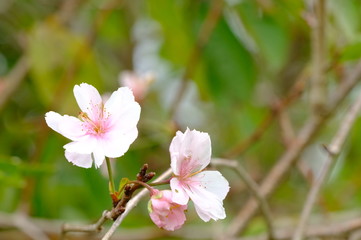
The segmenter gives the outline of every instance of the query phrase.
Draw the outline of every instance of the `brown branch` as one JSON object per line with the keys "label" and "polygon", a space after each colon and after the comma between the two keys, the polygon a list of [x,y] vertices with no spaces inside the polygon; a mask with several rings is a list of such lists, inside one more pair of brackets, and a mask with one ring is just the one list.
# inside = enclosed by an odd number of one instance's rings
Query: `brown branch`
{"label": "brown branch", "polygon": [[95,224],[85,225],[79,225],[69,224],[67,223],[62,225],[61,232],[61,239],[64,239],[66,234],[69,232],[99,232],[102,230],[102,226],[107,220],[111,220],[111,212],[109,211],[104,211],[101,217]]}
{"label": "brown branch", "polygon": [[348,135],[361,108],[361,93],[355,102],[345,116],[341,122],[341,126],[331,142],[331,144],[326,148],[328,156],[322,167],[318,178],[317,178],[308,194],[307,199],[305,203],[302,211],[300,220],[294,235],[293,240],[301,240],[304,234],[304,229],[306,225],[312,210],[314,204],[319,195],[321,188],[330,172],[337,156]]}
{"label": "brown branch", "polygon": [[62,227],[62,237],[65,237],[66,233],[71,232],[98,232],[102,230],[102,225],[108,220],[115,220],[126,211],[127,204],[131,199],[135,191],[143,186],[143,184],[151,180],[155,176],[154,172],[147,173],[148,168],[148,164],[144,164],[137,175],[137,181],[132,181],[125,185],[120,200],[118,197],[121,192],[112,193],[111,196],[113,204],[113,207],[111,211],[104,211],[101,218],[95,224],[85,225],[64,224]]}
{"label": "brown branch", "polygon": [[243,140],[238,143],[231,149],[224,154],[224,158],[233,158],[238,155],[242,154],[252,146],[256,142],[260,139],[276,118],[279,112],[283,111],[286,108],[302,95],[305,86],[309,75],[307,67],[306,69],[305,67],[298,77],[295,83],[291,88],[286,96],[281,100],[279,102],[276,107],[270,109],[266,116],[262,121],[255,131],[245,140]]}
{"label": "brown branch", "polygon": [[[294,129],[291,123],[291,121],[286,111],[280,111],[279,116],[279,123],[281,130],[282,139],[284,144],[287,148],[292,145],[292,144],[296,137]],[[308,165],[301,159],[302,160],[297,160],[297,168],[308,183],[311,185],[313,181],[313,173]]]}
{"label": "brown branch", "polygon": [[258,184],[254,181],[244,168],[240,165],[238,161],[234,160],[220,159],[215,158],[217,159],[212,159],[211,164],[215,166],[225,166],[231,168],[236,171],[242,180],[248,188],[253,196],[257,199],[259,205],[263,215],[268,231],[269,236],[269,240],[275,239],[273,223],[271,212],[269,206],[267,202],[260,192]]}
{"label": "brown branch", "polygon": [[[280,183],[285,174],[288,172],[308,144],[322,128],[322,126],[333,113],[352,89],[358,82],[361,75],[361,62],[359,62],[339,87],[330,101],[330,103],[326,109],[325,114],[318,116],[311,116],[306,122],[295,140],[289,148],[284,153],[270,171],[261,184],[260,188],[262,195],[266,197],[271,194]],[[236,217],[231,223],[226,232],[230,238],[235,236],[244,230],[248,223],[255,213],[258,207],[257,203],[252,197],[243,207]]]}
{"label": "brown branch", "polygon": [[[313,225],[306,228],[304,234],[305,238],[312,238],[312,239],[316,238],[327,239],[332,238],[332,239],[336,238],[347,239],[346,237],[352,233],[356,231],[361,229],[361,218],[357,218],[350,220],[346,221],[332,224],[322,225]],[[285,229],[281,230],[276,230],[276,239],[281,240],[288,240],[292,238],[294,231],[289,229]],[[266,235],[261,236],[251,237],[245,237],[241,240],[268,240]]]}
{"label": "brown branch", "polygon": [[199,34],[188,61],[186,66],[185,71],[182,77],[179,89],[176,94],[170,108],[170,115],[174,120],[175,116],[177,110],[186,90],[188,83],[189,79],[194,73],[198,64],[201,53],[204,47],[208,41],[215,27],[218,22],[222,12],[223,4],[224,0],[213,0],[212,5],[201,27]]}

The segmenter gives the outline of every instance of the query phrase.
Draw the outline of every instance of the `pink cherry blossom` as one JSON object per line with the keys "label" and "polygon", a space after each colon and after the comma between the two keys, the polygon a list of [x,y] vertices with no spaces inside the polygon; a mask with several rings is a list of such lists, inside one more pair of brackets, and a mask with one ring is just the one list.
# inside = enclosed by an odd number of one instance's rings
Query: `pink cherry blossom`
{"label": "pink cherry blossom", "polygon": [[47,125],[55,131],[73,141],[64,146],[67,160],[77,166],[85,168],[91,168],[94,159],[95,166],[98,167],[103,163],[105,157],[114,158],[122,156],[128,150],[130,145],[137,137],[138,131],[136,126],[139,120],[140,114],[140,107],[138,103],[134,101],[134,97],[130,89],[125,87],[121,88],[114,92],[106,102],[103,101],[98,91],[93,86],[83,83],[74,87],[74,94],[81,111],[78,118],[66,115],[61,115],[52,111],[46,113],[45,118]]}
{"label": "pink cherry blossom", "polygon": [[128,87],[132,90],[136,100],[139,101],[143,100],[150,86],[154,79],[154,77],[152,73],[146,73],[142,75],[139,75],[135,73],[128,71],[124,71],[120,76],[120,84],[123,86]]}
{"label": "pink cherry blossom", "polygon": [[187,205],[180,205],[172,202],[172,191],[168,190],[158,191],[160,190],[153,189],[152,195],[148,205],[148,209],[152,220],[158,227],[169,231],[173,231],[181,228],[184,223],[186,219],[184,211],[187,209]]}
{"label": "pink cherry blossom", "polygon": [[223,177],[219,171],[204,171],[204,168],[210,163],[211,155],[211,142],[208,134],[194,130],[190,131],[187,127],[185,133],[178,131],[172,141],[170,146],[171,162],[171,167],[175,176],[171,179],[170,184],[173,194],[172,200],[176,203],[183,205],[188,203],[189,197],[194,203],[196,211],[201,219],[205,221],[223,219],[227,216],[223,207],[223,201],[229,190],[229,182]]}

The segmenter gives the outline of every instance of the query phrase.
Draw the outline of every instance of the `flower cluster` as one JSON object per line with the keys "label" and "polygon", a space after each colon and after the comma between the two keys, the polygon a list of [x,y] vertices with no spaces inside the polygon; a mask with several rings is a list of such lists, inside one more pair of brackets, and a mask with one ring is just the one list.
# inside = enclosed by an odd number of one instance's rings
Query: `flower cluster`
{"label": "flower cluster", "polygon": [[[170,181],[171,193],[171,197],[169,191],[165,189],[163,196],[158,194],[152,196],[151,205],[151,214],[153,222],[163,229],[170,230],[180,229],[185,220],[184,212],[180,209],[186,209],[190,198],[194,203],[195,209],[198,215],[202,220],[207,222],[211,219],[215,220],[222,219],[226,217],[225,211],[223,207],[223,201],[229,190],[229,182],[223,177],[219,171],[204,171],[204,168],[210,163],[211,157],[211,142],[208,134],[194,130],[187,129],[184,133],[178,131],[176,135],[173,139],[170,146],[171,166],[174,175]],[[167,209],[163,208],[159,211],[158,202],[153,201],[160,198],[162,203],[167,202]],[[168,213],[167,218],[164,218],[165,213]],[[173,225],[176,220],[178,225]],[[154,215],[160,215],[156,219]]]}
{"label": "flower cluster", "polygon": [[[178,130],[170,145],[171,168],[174,174],[169,182],[171,190],[157,190],[146,184],[154,174],[150,175],[145,179],[140,178],[136,181],[125,181],[118,192],[115,190],[112,178],[111,169],[108,169],[111,186],[111,195],[113,199],[113,204],[119,202],[122,195],[120,191],[124,191],[131,188],[126,185],[135,183],[145,186],[149,189],[151,196],[148,207],[151,219],[159,227],[171,231],[178,229],[183,225],[186,219],[185,214],[189,200],[193,201],[198,216],[204,221],[223,219],[226,217],[223,201],[229,190],[229,182],[217,171],[208,171],[204,170],[211,161],[211,142],[208,133],[188,129],[183,133]],[[51,112],[46,113],[45,120],[49,127],[73,141],[64,146],[66,159],[78,167],[90,168],[94,162],[96,169],[102,164],[105,158],[115,158],[123,155],[138,136],[137,124],[140,116],[140,106],[134,99],[132,91],[126,87],[121,87],[111,95],[107,101],[103,101],[97,90],[91,85],[83,83],[74,87],[74,94],[81,111],[78,118]],[[142,171],[145,175],[146,168]]]}

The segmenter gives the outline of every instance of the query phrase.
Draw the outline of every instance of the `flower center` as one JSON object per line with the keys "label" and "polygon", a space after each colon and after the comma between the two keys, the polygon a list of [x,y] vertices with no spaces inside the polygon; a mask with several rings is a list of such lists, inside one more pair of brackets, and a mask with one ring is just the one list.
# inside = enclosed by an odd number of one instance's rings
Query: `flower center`
{"label": "flower center", "polygon": [[109,130],[108,117],[109,115],[102,106],[97,109],[93,109],[93,115],[92,117],[88,116],[88,114],[84,112],[80,112],[79,117],[83,122],[82,127],[83,125],[84,130],[87,134],[97,136],[101,136]]}

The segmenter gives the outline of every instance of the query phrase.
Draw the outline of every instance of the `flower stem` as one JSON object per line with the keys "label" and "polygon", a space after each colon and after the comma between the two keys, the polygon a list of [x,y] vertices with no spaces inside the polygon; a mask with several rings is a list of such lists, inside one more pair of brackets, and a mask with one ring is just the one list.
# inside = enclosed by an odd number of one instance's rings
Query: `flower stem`
{"label": "flower stem", "polygon": [[114,194],[115,192],[115,187],[113,177],[112,170],[111,166],[110,159],[106,157],[106,161],[107,167],[109,178],[109,186],[110,194]]}
{"label": "flower stem", "polygon": [[154,191],[152,187],[146,183],[136,180],[128,182],[131,183],[138,184],[144,187],[151,193],[155,192]]}
{"label": "flower stem", "polygon": [[149,183],[148,185],[153,186],[164,185],[169,184],[172,177],[168,179],[163,181]]}

